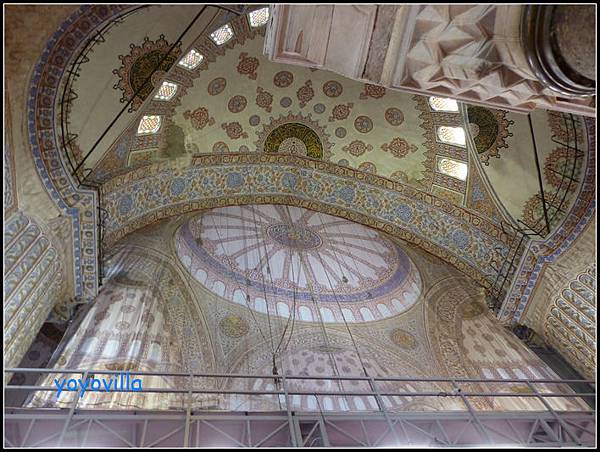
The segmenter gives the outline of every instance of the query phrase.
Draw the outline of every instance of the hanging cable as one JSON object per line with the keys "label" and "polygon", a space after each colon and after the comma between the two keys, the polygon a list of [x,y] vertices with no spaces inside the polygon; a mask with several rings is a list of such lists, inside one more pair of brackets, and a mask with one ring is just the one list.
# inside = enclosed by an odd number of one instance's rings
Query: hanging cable
{"label": "hanging cable", "polygon": [[[232,277],[238,289],[242,293],[244,293],[241,288],[237,279],[230,259],[226,252],[223,242],[219,233],[219,230],[214,219],[214,215],[211,215],[209,211],[209,215],[211,218],[215,232],[216,232],[218,241],[221,246],[223,254],[225,260],[228,264],[232,273]],[[260,327],[260,325],[255,316],[253,311],[250,307],[248,303],[249,299],[249,294],[246,294],[245,300],[245,304],[261,336],[265,342],[268,342]],[[228,219],[226,221],[226,229],[228,229]],[[226,215],[225,218],[228,218]]]}
{"label": "hanging cable", "polygon": [[[364,373],[366,377],[370,377],[368,373],[358,349],[356,342],[352,333],[347,324],[345,317],[342,311],[342,317],[355,348]],[[333,222],[338,230],[338,236],[341,237],[344,244],[346,246],[347,254],[349,254],[348,247],[344,238],[347,234],[343,234],[339,226],[341,222]],[[362,236],[358,235],[358,240],[360,240],[362,247],[354,246],[364,250],[368,250],[368,248],[365,244],[363,240]],[[352,261],[354,265],[357,275],[361,275],[359,269],[355,259],[353,257]],[[376,403],[381,411],[385,408],[380,404],[380,400],[376,399]],[[336,253],[335,252],[335,247],[332,247],[332,250],[339,266],[339,261]],[[372,384],[371,380],[369,380],[369,385],[372,391],[376,390],[375,389]],[[341,264],[339,267],[341,272]],[[339,301],[338,304],[339,307]]]}
{"label": "hanging cable", "polygon": [[[171,46],[151,72],[117,115],[113,119],[83,158],[77,165],[73,171],[74,175],[78,171],[100,143],[113,126],[142,90],[151,79],[154,74],[166,60],[178,44],[181,44],[183,38],[202,14],[208,5],[204,5],[187,26]],[[83,183],[88,178],[91,172],[84,178]]]}
{"label": "hanging cable", "polygon": [[[320,295],[315,298],[316,292],[314,294],[312,284],[309,283],[309,289],[313,303],[315,306],[317,313],[321,330],[322,331],[326,349],[332,366],[332,370],[336,376],[341,376],[335,359],[333,355],[333,349],[330,344],[322,314],[320,299]],[[305,274],[308,280],[308,275],[312,275],[312,279],[318,288],[318,281],[313,270],[304,259],[304,254],[301,254],[301,263],[304,263]],[[343,382],[337,379],[338,388],[343,392],[344,391]],[[321,253],[318,250],[315,254],[320,258],[322,267],[326,271],[325,267],[322,261]]]}
{"label": "hanging cable", "polygon": [[[367,378],[369,376],[367,371],[364,365],[364,363],[353,335],[346,320],[345,316],[342,310],[341,305],[338,299],[337,295],[334,290],[330,278],[324,266],[325,274],[330,285],[337,305],[340,312],[346,328],[348,332],[356,352],[358,358],[364,373]],[[334,247],[332,247],[332,251],[336,260],[339,264],[339,258],[338,258]],[[323,266],[322,258],[319,254],[319,258],[320,258]],[[321,218],[321,213],[316,214]]]}
{"label": "hanging cable", "polygon": [[[263,245],[267,264],[268,273],[270,274],[270,269],[268,257],[268,252],[264,238],[262,228],[260,228],[260,234],[257,225],[256,216],[254,208],[248,208],[251,210],[253,218],[253,224],[257,238],[258,258],[259,256],[258,265],[260,266],[262,261],[261,250],[261,240]],[[269,304],[267,294],[264,275],[261,265],[260,271],[262,283],[263,294],[266,306],[268,326],[269,326],[269,335],[271,348],[273,359],[273,367],[276,368],[275,363],[275,350],[273,342],[273,333],[271,323]],[[243,218],[242,210],[244,206],[240,206],[240,212]],[[272,282],[272,276],[271,278],[271,284]]]}
{"label": "hanging cable", "polygon": [[[297,304],[297,289],[299,284],[300,276],[300,268],[298,274],[298,281],[295,277],[294,266],[294,250],[290,248],[290,264],[292,275],[292,305],[291,328],[290,334],[287,341],[285,346],[281,351],[285,351],[288,347],[292,336],[295,324]],[[285,337],[285,335],[290,324],[290,316],[288,313],[288,319],[276,351],[278,353]],[[291,225],[291,216],[288,208],[287,214]]]}

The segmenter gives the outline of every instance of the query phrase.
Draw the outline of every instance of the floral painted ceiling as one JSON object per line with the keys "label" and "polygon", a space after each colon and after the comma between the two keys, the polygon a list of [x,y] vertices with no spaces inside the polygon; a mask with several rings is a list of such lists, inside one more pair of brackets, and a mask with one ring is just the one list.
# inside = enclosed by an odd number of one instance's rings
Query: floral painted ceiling
{"label": "floral painted ceiling", "polygon": [[[189,165],[193,157],[210,154],[270,153],[299,155],[336,164],[401,182],[482,214],[494,222],[521,220],[538,231],[544,223],[533,149],[537,145],[547,190],[552,227],[556,226],[572,202],[578,183],[571,183],[567,190],[564,173],[577,181],[585,159],[573,163],[573,154],[562,144],[565,133],[560,115],[539,111],[532,113],[535,141],[526,116],[477,106],[449,104],[443,98],[428,98],[348,79],[323,70],[270,62],[263,54],[265,22],[268,18],[268,9],[253,8],[254,14],[242,14],[228,21],[222,15],[213,21],[214,34],[206,33],[186,48],[177,48],[167,59],[159,60],[171,45],[163,35],[156,39],[145,36],[141,43],[130,43],[130,53],[119,56],[120,66],[112,71],[115,76],[114,88],[127,100],[137,88],[144,94],[134,97],[132,108],[137,112],[127,128],[100,159],[101,152],[96,153],[90,179],[102,183],[138,168],[167,161]],[[143,87],[142,79],[158,61],[163,65]],[[452,136],[457,129],[462,135]],[[580,140],[586,131],[580,130]]]}
{"label": "floral painted ceiling", "polygon": [[[440,160],[448,158],[468,167],[466,147],[446,145],[435,137],[436,124],[462,126],[462,115],[458,112],[438,112],[430,106],[426,97],[386,90],[382,87],[351,80],[326,71],[273,63],[263,55],[264,26],[253,27],[244,14],[229,23],[232,38],[218,46],[208,37],[195,43],[192,54],[183,51],[179,57],[191,64],[175,64],[168,73],[161,71],[154,81],[154,91],[140,107],[135,120],[93,168],[92,179],[102,183],[115,176],[149,164],[169,160],[189,161],[191,157],[204,154],[249,153],[260,152],[301,155],[376,174],[432,192],[460,205],[464,204],[467,184],[465,178],[450,177],[440,169]],[[123,66],[114,70],[119,78],[116,88],[126,84],[122,79],[144,69],[139,60],[167,44],[158,40],[145,40],[141,46],[132,42],[130,54],[121,58]],[[200,54],[201,62],[193,61]],[[140,134],[140,124],[146,129]]]}

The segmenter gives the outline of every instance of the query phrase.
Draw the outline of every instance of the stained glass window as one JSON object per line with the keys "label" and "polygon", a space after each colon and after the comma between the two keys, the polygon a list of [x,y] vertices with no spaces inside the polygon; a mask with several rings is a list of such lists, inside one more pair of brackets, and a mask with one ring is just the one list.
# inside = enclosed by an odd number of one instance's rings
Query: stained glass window
{"label": "stained glass window", "polygon": [[264,25],[268,22],[269,18],[269,7],[259,9],[255,10],[249,13],[249,22],[252,27],[259,27]]}
{"label": "stained glass window", "polygon": [[468,168],[467,164],[463,162],[459,162],[451,159],[446,158],[442,158],[438,160],[438,170],[442,173],[447,175],[464,181],[467,177],[468,172]]}
{"label": "stained glass window", "polygon": [[203,61],[204,57],[199,52],[194,49],[191,49],[179,62],[178,64],[183,67],[187,69],[191,70],[195,68]]}
{"label": "stained glass window", "polygon": [[437,97],[429,97],[429,103],[432,109],[437,111],[454,112],[458,112],[458,104],[456,100],[447,98]]}
{"label": "stained glass window", "polygon": [[466,143],[465,130],[461,127],[440,126],[437,130],[438,137],[441,142],[453,145],[461,146],[465,147]]}
{"label": "stained glass window", "polygon": [[150,115],[148,116],[144,116],[141,120],[139,124],[137,134],[141,135],[142,134],[152,134],[156,133],[160,129],[161,121],[161,117],[156,115]]}
{"label": "stained glass window", "polygon": [[162,100],[169,100],[173,98],[177,91],[178,85],[174,83],[167,81],[163,81],[162,85],[155,96],[155,99]]}
{"label": "stained glass window", "polygon": [[222,45],[231,39],[234,35],[233,30],[229,24],[225,24],[210,34],[211,39],[218,45]]}

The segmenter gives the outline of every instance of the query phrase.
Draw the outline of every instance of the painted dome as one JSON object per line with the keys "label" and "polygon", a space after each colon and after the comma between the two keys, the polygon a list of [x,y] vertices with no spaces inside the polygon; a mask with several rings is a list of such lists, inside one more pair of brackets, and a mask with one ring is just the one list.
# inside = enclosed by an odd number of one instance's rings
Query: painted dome
{"label": "painted dome", "polygon": [[298,320],[320,322],[360,322],[377,320],[403,313],[419,299],[421,283],[416,267],[397,244],[373,229],[339,218],[302,208],[276,205],[254,205],[250,206],[235,206],[213,209],[191,219],[180,227],[176,235],[176,249],[181,262],[198,281],[214,293],[233,302],[248,306],[256,311],[282,317],[296,316]]}

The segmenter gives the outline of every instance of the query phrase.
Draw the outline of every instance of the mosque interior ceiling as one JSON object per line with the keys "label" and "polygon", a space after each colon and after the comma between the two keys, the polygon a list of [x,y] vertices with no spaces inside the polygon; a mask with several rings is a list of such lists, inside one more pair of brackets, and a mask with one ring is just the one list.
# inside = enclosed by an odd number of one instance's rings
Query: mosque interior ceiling
{"label": "mosque interior ceiling", "polygon": [[[45,318],[66,320],[79,305],[88,309],[75,335],[64,339],[53,366],[118,370],[243,373],[304,375],[441,376],[496,378],[557,378],[555,373],[503,326],[521,322],[535,329],[585,376],[594,378],[596,362],[586,358],[595,352],[595,202],[595,123],[591,118],[537,109],[528,115],[385,88],[314,67],[275,63],[264,52],[269,10],[260,5],[90,5],[49,14],[47,40],[10,54],[16,64],[7,68],[7,116],[11,119],[5,133],[5,230],[11,366],[25,356]],[[183,406],[182,397],[95,394],[82,407],[147,409]],[[241,411],[278,409],[276,397],[197,397],[197,406]],[[295,408],[352,411],[373,408],[371,397],[294,398]],[[454,410],[458,406],[451,400],[407,396],[384,399],[389,410]],[[478,410],[536,409],[526,398],[474,398]],[[389,390],[446,392],[446,385],[423,383],[390,385]],[[6,32],[9,46],[16,47],[21,28],[31,33],[31,24],[15,20]],[[33,407],[70,404],[39,393],[27,401]],[[199,382],[225,389],[248,389],[231,379]],[[270,391],[277,385],[272,379],[255,379],[247,388]],[[525,393],[528,387],[490,384],[484,389]],[[165,387],[182,382],[153,376],[145,384]],[[331,389],[335,382],[324,380],[295,389]],[[578,409],[577,403],[556,397],[553,408]],[[60,275],[42,291],[37,286]],[[362,390],[365,383],[354,382],[351,389]]]}

